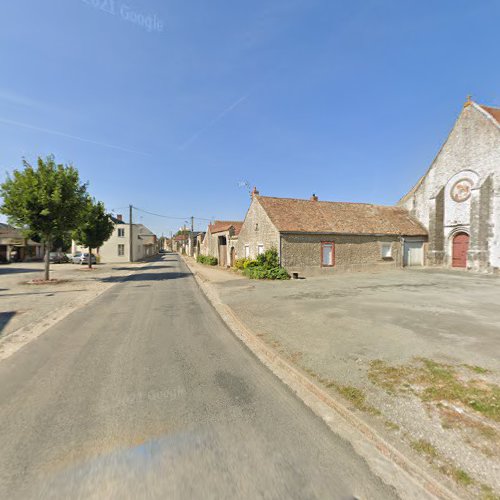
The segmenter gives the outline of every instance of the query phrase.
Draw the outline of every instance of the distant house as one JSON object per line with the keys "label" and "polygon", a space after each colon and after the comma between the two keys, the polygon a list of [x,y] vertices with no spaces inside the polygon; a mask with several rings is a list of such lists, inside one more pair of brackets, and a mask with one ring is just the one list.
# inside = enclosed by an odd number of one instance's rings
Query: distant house
{"label": "distant house", "polygon": [[409,210],[429,231],[429,241],[427,259],[429,265],[472,269],[478,271],[500,271],[500,109],[477,104],[469,99],[465,104],[452,130],[428,170],[406,196],[400,200],[399,205]]}
{"label": "distant house", "polygon": [[314,194],[310,200],[269,197],[262,196],[254,189],[252,201],[239,234],[236,253],[240,257],[253,258],[271,248],[275,248],[278,252],[281,264],[291,272],[301,272],[309,275],[340,270],[361,270],[373,268],[399,267],[403,265],[403,251],[405,241],[425,242],[427,238],[427,230],[403,208],[367,204],[319,201]]}
{"label": "distant house", "polygon": [[203,240],[205,236],[205,232],[196,231],[191,233],[191,237],[188,244],[189,248],[188,253],[191,256],[196,258],[201,252],[201,247]]}
{"label": "distant house", "polygon": [[[125,262],[135,262],[154,255],[158,252],[158,244],[156,235],[142,224],[132,224],[132,228],[128,223],[124,222],[122,216],[110,217],[114,224],[114,229],[110,238],[98,249],[92,249],[96,256],[99,256],[100,262],[106,263]],[[87,252],[88,248],[78,245],[74,240],[72,243],[72,252]],[[130,233],[132,229],[132,250],[131,246]]]}
{"label": "distant house", "polygon": [[188,254],[189,236],[187,233],[182,233],[173,237],[173,251],[176,252],[183,254]]}
{"label": "distant house", "polygon": [[25,237],[19,229],[4,223],[0,223],[0,262],[6,262],[38,260],[43,258],[43,245]]}
{"label": "distant house", "polygon": [[237,257],[237,247],[239,234],[243,223],[242,221],[217,221],[209,225],[202,245],[201,252],[205,255],[216,257],[220,266],[225,267],[234,265],[234,262]]}

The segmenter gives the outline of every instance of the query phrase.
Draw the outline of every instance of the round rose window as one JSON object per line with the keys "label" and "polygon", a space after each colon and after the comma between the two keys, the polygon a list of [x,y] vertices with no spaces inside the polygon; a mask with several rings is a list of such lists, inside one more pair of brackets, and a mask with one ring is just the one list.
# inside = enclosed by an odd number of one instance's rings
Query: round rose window
{"label": "round rose window", "polygon": [[459,180],[455,183],[451,189],[451,197],[454,201],[459,203],[467,200],[470,198],[473,185],[473,182],[469,179],[465,178]]}

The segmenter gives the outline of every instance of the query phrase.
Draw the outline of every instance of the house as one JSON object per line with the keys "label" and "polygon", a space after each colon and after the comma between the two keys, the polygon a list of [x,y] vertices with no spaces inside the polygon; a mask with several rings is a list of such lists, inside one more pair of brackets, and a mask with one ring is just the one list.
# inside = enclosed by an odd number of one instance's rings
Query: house
{"label": "house", "polygon": [[20,230],[5,223],[0,223],[0,263],[18,261],[16,262],[43,259],[44,253],[43,245],[25,237]]}
{"label": "house", "polygon": [[311,275],[339,270],[361,270],[373,268],[402,267],[406,242],[418,243],[422,249],[419,255],[413,255],[414,261],[405,263],[423,264],[423,246],[427,238],[427,230],[402,207],[380,206],[368,204],[320,201],[314,194],[310,200],[269,197],[262,196],[254,189],[251,204],[240,231],[236,250],[237,256],[253,258],[271,248],[277,248],[281,265],[289,271]]}
{"label": "house", "polygon": [[[117,217],[110,217],[115,226],[111,236],[99,249],[93,249],[93,253],[99,257],[100,262],[104,263],[127,262],[134,262],[155,255],[158,251],[157,237],[147,227],[142,224],[129,224],[123,221],[122,215],[117,215]],[[88,252],[88,248],[78,245],[74,240],[72,243],[72,253],[81,252]],[[130,233],[132,231],[132,244],[131,246]]]}
{"label": "house", "polygon": [[237,256],[237,247],[239,234],[244,222],[241,221],[217,221],[209,225],[206,232],[201,249],[202,254],[215,257],[218,259],[219,266],[224,267],[233,266]]}
{"label": "house", "polygon": [[430,265],[470,269],[480,271],[500,270],[500,109],[478,104],[468,98],[447,139],[427,171],[407,195],[400,200],[399,206],[406,208],[429,231],[429,241],[426,259]]}
{"label": "house", "polygon": [[188,250],[189,242],[189,235],[186,233],[180,233],[173,237],[173,251],[176,252],[183,254],[187,254]]}
{"label": "house", "polygon": [[189,241],[190,245],[189,251],[189,255],[196,258],[201,253],[201,249],[202,243],[206,233],[198,231],[196,232],[191,233],[192,237]]}

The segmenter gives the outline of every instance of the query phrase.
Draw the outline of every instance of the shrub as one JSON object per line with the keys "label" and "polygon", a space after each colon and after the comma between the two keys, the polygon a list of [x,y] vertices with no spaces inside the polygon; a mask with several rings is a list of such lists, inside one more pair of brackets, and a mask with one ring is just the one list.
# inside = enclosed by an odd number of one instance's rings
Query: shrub
{"label": "shrub", "polygon": [[279,265],[279,259],[277,250],[273,248],[260,255],[254,260],[245,259],[243,263],[243,274],[252,279],[269,279],[273,280],[277,279],[282,280],[289,279],[290,277],[287,271]]}
{"label": "shrub", "polygon": [[197,257],[197,262],[202,264],[214,266],[218,264],[218,259],[215,257],[211,256],[207,256],[199,254]]}
{"label": "shrub", "polygon": [[243,270],[245,268],[245,264],[249,261],[247,258],[239,258],[241,259],[237,259],[234,263],[234,267],[239,270]]}
{"label": "shrub", "polygon": [[245,269],[255,267],[259,265],[258,261],[256,260],[254,260],[246,259],[246,261],[243,265],[243,269]]}

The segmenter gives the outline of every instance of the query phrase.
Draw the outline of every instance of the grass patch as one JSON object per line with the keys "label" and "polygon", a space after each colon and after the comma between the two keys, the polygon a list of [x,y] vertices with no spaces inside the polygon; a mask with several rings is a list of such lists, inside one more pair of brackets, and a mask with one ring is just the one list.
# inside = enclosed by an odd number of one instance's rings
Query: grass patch
{"label": "grass patch", "polygon": [[400,430],[400,426],[397,424],[389,420],[386,420],[385,419],[384,424],[388,429],[398,431],[396,430]]}
{"label": "grass patch", "polygon": [[467,369],[478,374],[486,374],[491,373],[491,370],[475,365],[473,365],[463,364],[462,366]]}
{"label": "grass patch", "polygon": [[483,484],[482,483],[480,487],[481,493],[481,499],[484,500],[500,500],[500,495],[497,495],[491,487],[487,485]]}
{"label": "grass patch", "polygon": [[339,393],[347,400],[356,408],[362,411],[368,412],[373,415],[379,415],[382,413],[380,411],[368,403],[366,402],[366,398],[365,393],[361,390],[353,386],[347,385],[342,385],[334,381],[321,379],[320,382],[328,388],[333,388]]}
{"label": "grass patch", "polygon": [[459,484],[463,486],[469,486],[475,483],[474,479],[466,472],[462,469],[454,467],[450,465],[445,465],[440,468],[441,471],[447,475],[452,478]]}
{"label": "grass patch", "polygon": [[420,440],[412,441],[410,444],[413,449],[419,453],[423,454],[431,458],[438,458],[439,454],[436,448],[429,442],[423,439],[418,439]]}
{"label": "grass patch", "polygon": [[391,392],[411,390],[415,393],[424,401],[445,401],[454,402],[470,408],[495,421],[500,421],[500,386],[478,380],[465,381],[460,379],[455,367],[424,358],[416,358],[416,364],[408,365],[392,366],[380,360],[373,361],[370,366],[368,376],[373,383]]}

